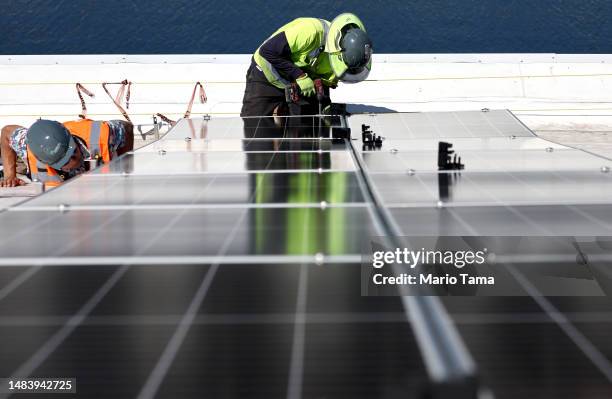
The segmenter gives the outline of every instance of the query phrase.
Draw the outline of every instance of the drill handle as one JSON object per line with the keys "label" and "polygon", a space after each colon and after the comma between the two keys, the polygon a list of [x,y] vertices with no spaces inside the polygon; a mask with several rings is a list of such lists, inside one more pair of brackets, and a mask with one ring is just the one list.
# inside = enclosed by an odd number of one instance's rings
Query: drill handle
{"label": "drill handle", "polygon": [[319,102],[323,102],[325,99],[325,92],[323,84],[321,79],[315,79],[314,82],[317,99]]}
{"label": "drill handle", "polygon": [[298,103],[300,99],[299,92],[299,86],[295,83],[291,83],[290,85],[285,88],[285,99],[288,104],[293,103]]}

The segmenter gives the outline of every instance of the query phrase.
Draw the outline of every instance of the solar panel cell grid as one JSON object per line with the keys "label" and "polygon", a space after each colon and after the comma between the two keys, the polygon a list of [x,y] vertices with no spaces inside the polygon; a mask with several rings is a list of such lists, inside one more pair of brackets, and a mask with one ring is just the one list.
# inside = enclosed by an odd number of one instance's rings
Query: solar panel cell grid
{"label": "solar panel cell grid", "polygon": [[388,138],[415,139],[448,138],[468,138],[473,137],[477,138],[498,137],[533,137],[533,133],[523,125],[508,111],[496,110],[488,112],[472,111],[454,112],[410,113],[357,115],[350,118],[351,129],[355,132],[360,133],[362,124],[369,125],[375,133]]}
{"label": "solar panel cell grid", "polygon": [[612,196],[612,176],[598,171],[576,171],[565,173],[541,171],[513,172],[483,172],[471,173],[467,170],[460,173],[449,172],[445,173],[379,174],[373,174],[371,177],[384,202],[389,206],[437,206],[437,201],[443,201],[445,207],[462,206],[485,206],[569,204],[607,204]]}
{"label": "solar panel cell grid", "polygon": [[226,139],[219,138],[215,139],[171,140],[164,140],[141,148],[138,152],[157,152],[162,149],[168,152],[234,152],[238,151],[249,152],[296,152],[319,151],[347,151],[347,146],[345,142],[335,142],[329,139],[260,139],[256,140],[250,139]]}
{"label": "solar panel cell grid", "polygon": [[[222,207],[227,205],[288,204],[302,203],[307,204],[319,204],[325,200],[329,205],[344,203],[360,203],[364,202],[359,185],[353,172],[293,172],[295,173],[237,174],[195,174],[171,176],[137,175],[130,177],[130,185],[125,185],[124,177],[113,175],[101,175],[97,177],[85,176],[81,179],[91,179],[85,184],[71,184],[60,190],[51,191],[47,195],[36,198],[23,204],[22,208],[35,208],[52,207],[54,211],[61,204],[68,204],[72,206],[86,206],[157,205],[161,206],[198,204]],[[296,195],[304,182],[314,185],[320,189],[310,191],[305,195]]]}
{"label": "solar panel cell grid", "polygon": [[[585,170],[600,173],[602,167],[612,165],[610,161],[596,157],[582,151],[569,149],[550,152],[543,150],[523,150],[467,151],[456,151],[465,167],[465,172],[488,172],[543,171],[568,172]],[[437,151],[423,152],[405,152],[401,151],[394,153],[387,151],[368,151],[363,154],[363,158],[368,168],[371,173],[387,173],[408,172],[409,170],[431,172],[438,170],[437,159]]]}
{"label": "solar panel cell grid", "polygon": [[[423,348],[424,338],[414,334],[420,308],[410,307],[400,297],[365,297],[360,292],[360,252],[369,237],[384,234],[376,197],[405,235],[608,235],[612,229],[609,207],[609,176],[599,170],[606,160],[539,139],[507,111],[454,113],[357,115],[348,118],[355,138],[360,135],[362,123],[370,124],[375,132],[388,138],[381,151],[353,151],[349,141],[337,143],[328,139],[332,128],[344,122],[333,119],[321,124],[318,118],[181,120],[162,140],[0,215],[0,224],[14,231],[0,238],[0,376],[76,376],[78,397],[188,398],[193,397],[341,397],[422,398],[431,378],[428,356],[438,348]],[[443,297],[440,317],[451,314],[446,329],[457,327],[481,373],[481,382],[498,397],[606,397],[612,394],[611,352],[604,331],[612,319],[609,302],[598,298],[551,298],[526,296],[515,298]],[[436,163],[438,139],[452,142],[467,166],[454,181],[441,182]],[[516,282],[530,296],[538,288],[517,269]]]}
{"label": "solar panel cell grid", "polygon": [[351,171],[355,169],[348,152],[321,152],[285,153],[264,152],[256,153],[228,152],[211,152],[207,153],[185,152],[166,152],[160,153],[138,152],[134,154],[129,154],[115,162],[97,169],[93,174],[115,174],[164,175],[206,173],[233,173],[263,171],[328,170],[343,171]]}

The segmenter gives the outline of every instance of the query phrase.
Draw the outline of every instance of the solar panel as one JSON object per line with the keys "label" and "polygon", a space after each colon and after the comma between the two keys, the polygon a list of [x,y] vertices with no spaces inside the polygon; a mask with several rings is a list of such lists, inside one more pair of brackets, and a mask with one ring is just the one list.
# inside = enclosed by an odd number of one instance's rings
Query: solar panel
{"label": "solar panel", "polygon": [[[599,173],[602,167],[608,167],[612,162],[598,158],[579,150],[569,149],[550,152],[543,150],[514,150],[478,151],[457,151],[463,163],[467,165],[470,172],[479,171],[485,172],[496,171],[500,172],[531,171],[548,171],[565,172],[585,170]],[[395,153],[379,151],[364,151],[363,158],[370,172],[375,173],[421,171],[438,171],[437,158],[437,151],[416,152],[412,151],[406,152],[400,150]]]}
{"label": "solar panel", "polygon": [[566,205],[514,206],[479,206],[452,207],[440,209],[436,207],[395,207],[389,208],[405,235],[410,236],[430,235],[451,236],[481,235],[486,236],[528,236],[532,235],[547,236],[609,236],[612,227],[609,215],[609,205],[578,205],[570,206]]}
{"label": "solar panel", "polygon": [[351,129],[356,132],[360,132],[362,123],[368,125],[376,132],[388,138],[411,139],[456,138],[522,137],[534,137],[533,133],[519,121],[507,110],[494,110],[485,112],[476,111],[448,112],[391,113],[387,114],[366,114],[352,116],[349,121]]}
{"label": "solar panel", "polygon": [[328,131],[333,127],[344,126],[343,119],[331,118],[320,127],[318,117],[305,116],[303,117],[261,117],[208,119],[210,118],[183,119],[165,136],[163,140],[182,140],[186,138],[199,139],[263,139],[269,138],[280,139],[301,139],[310,137],[315,138],[321,137],[320,130]]}
{"label": "solar panel", "polygon": [[[125,184],[125,177],[112,174],[102,174],[98,176],[82,176],[83,184],[71,184],[60,190],[55,190],[23,204],[22,209],[43,208],[53,211],[61,204],[70,204],[72,210],[81,206],[114,206],[118,207],[136,205],[145,206],[149,205],[168,206],[189,205],[204,205],[221,207],[231,205],[235,207],[241,205],[298,203],[319,205],[323,200],[330,205],[346,203],[363,203],[364,199],[354,172],[326,171],[322,173],[309,171],[286,173],[281,172],[277,173],[267,173],[258,175],[254,173],[225,173],[221,174],[205,173],[179,174],[168,176],[137,174],[131,176],[129,184]],[[292,191],[303,182],[322,188],[299,198],[291,198]],[[333,188],[340,184],[342,187],[337,196]]]}
{"label": "solar panel", "polygon": [[[467,171],[460,173],[444,173],[426,172],[373,174],[371,178],[386,205],[393,207],[437,207],[440,200],[444,207],[473,206],[547,205],[564,204],[572,205],[601,204],[608,204],[612,195],[612,175],[595,171],[577,170],[566,172],[534,170],[528,171],[471,172]],[[584,223],[591,224],[586,218]]]}
{"label": "solar panel", "polygon": [[[385,236],[390,243],[399,235],[437,236],[504,235],[608,235],[612,229],[608,160],[538,138],[508,111],[352,115],[346,118],[203,118],[180,121],[164,138],[0,214],[0,224],[12,230],[0,236],[0,340],[1,376],[76,376],[78,394],[88,397],[188,398],[193,397],[421,397],[433,386],[444,397],[475,397],[475,386],[489,389],[498,397],[606,397],[612,392],[611,353],[604,331],[612,314],[612,305],[604,298],[548,298],[535,295],[529,278],[514,277],[527,296],[514,298],[450,297],[362,297],[360,266],[362,251],[372,236]],[[450,141],[466,166],[461,171],[438,171],[438,142]],[[381,149],[361,148],[361,124],[386,138]],[[332,139],[334,129],[351,126],[353,140]]]}
{"label": "solar panel", "polygon": [[355,169],[350,156],[347,152],[336,151],[321,153],[316,152],[292,153],[258,152],[254,153],[232,152],[205,152],[200,153],[190,152],[176,152],[154,153],[146,152],[129,154],[116,162],[102,166],[92,174],[117,174],[164,175],[199,173],[233,173],[254,171],[263,173],[273,171],[320,170],[350,171]]}
{"label": "solar panel", "polygon": [[[108,262],[104,258],[109,256],[111,263],[135,256],[132,261],[137,263],[156,262],[158,257],[181,264],[183,257],[188,262],[211,262],[216,259],[219,248],[224,247],[224,258],[217,260],[225,263],[235,261],[233,256],[245,262],[279,262],[266,258],[273,256],[301,257],[312,262],[314,254],[328,257],[330,262],[335,260],[334,256],[339,255],[359,263],[363,236],[375,235],[366,207],[329,207],[323,210],[318,205],[312,208],[300,203],[295,207],[286,206],[264,207],[208,207],[201,209],[186,208],[179,205],[173,208],[151,209],[121,209],[71,210],[57,218],[58,211],[42,211],[11,212],[2,220],[23,231],[41,219],[49,222],[39,224],[35,231],[29,232],[27,240],[5,239],[0,245],[0,250],[4,255],[0,264],[9,265],[19,263],[87,263]],[[32,247],[31,241],[39,243]]]}
{"label": "solar panel", "polygon": [[347,147],[345,142],[334,142],[329,139],[261,139],[257,140],[245,139],[225,139],[219,138],[217,139],[172,140],[166,140],[154,143],[145,147],[141,148],[139,152],[158,152],[161,150],[168,152],[178,151],[179,152],[213,152],[217,151],[228,152],[234,152],[238,151],[247,152],[263,152],[267,151],[284,152],[333,151],[346,151]]}

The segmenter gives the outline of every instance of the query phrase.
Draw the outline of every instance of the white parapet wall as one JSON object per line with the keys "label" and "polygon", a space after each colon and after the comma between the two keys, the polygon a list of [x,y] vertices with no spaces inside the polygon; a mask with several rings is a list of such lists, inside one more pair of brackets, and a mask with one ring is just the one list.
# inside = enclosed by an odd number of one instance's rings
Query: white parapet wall
{"label": "white parapet wall", "polygon": [[[353,104],[354,111],[420,111],[465,110],[507,108],[519,116],[527,125],[536,130],[612,130],[612,55],[504,54],[375,54],[372,74],[366,82],[350,85],[340,85],[333,93],[333,101]],[[100,119],[122,118],[101,87],[101,82],[117,82],[128,78],[132,83],[129,113],[136,123],[150,123],[154,114],[160,112],[174,119],[179,118],[185,110],[195,81],[204,83],[208,99],[206,104],[195,103],[193,115],[208,113],[215,116],[236,116],[240,109],[246,71],[251,55],[20,55],[16,56],[0,56],[0,124],[30,124],[38,117],[66,120],[76,118],[81,110],[74,83],[79,82],[96,94],[94,99],[87,98],[89,116]]]}
{"label": "white parapet wall", "polygon": [[[528,126],[545,137],[612,157],[612,55],[504,54],[375,54],[372,74],[366,82],[350,85],[340,85],[332,94],[334,102],[349,103],[353,112],[430,111],[497,109],[510,109]],[[196,81],[203,82],[208,100],[205,104],[194,103],[192,116],[209,114],[213,117],[237,116],[240,110],[246,72],[251,55],[34,55],[0,56],[0,125],[13,124],[28,126],[40,117],[64,121],[78,118],[81,108],[75,87],[77,81],[95,94],[93,99],[86,97],[88,116],[94,119],[121,119],[121,115],[102,88],[102,82],[117,82],[127,79],[132,82],[129,114],[135,124],[151,124],[153,114],[162,113],[173,119],[182,118]],[[18,192],[5,194],[0,193],[0,209],[22,200]],[[111,86],[111,92],[115,94],[119,86]]]}

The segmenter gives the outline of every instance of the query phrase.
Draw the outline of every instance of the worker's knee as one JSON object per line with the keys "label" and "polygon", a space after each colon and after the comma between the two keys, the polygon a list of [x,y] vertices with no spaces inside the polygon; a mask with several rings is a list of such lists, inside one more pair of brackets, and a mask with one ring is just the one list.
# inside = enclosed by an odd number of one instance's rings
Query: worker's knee
{"label": "worker's knee", "polygon": [[125,131],[125,139],[123,148],[124,146],[124,151],[129,151],[133,150],[134,134],[134,127],[132,123],[127,121],[122,121]]}
{"label": "worker's knee", "polygon": [[124,124],[126,131],[132,134],[133,134],[133,124],[131,122],[125,121]]}
{"label": "worker's knee", "polygon": [[132,135],[133,133],[133,125],[131,122],[127,121],[120,121],[121,124],[126,134]]}

